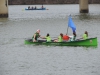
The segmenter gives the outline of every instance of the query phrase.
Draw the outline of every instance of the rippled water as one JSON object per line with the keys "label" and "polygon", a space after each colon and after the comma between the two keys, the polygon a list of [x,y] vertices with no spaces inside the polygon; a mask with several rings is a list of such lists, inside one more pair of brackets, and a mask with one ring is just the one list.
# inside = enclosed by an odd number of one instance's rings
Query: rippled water
{"label": "rippled water", "polygon": [[[100,40],[100,14],[100,6],[99,4],[89,5],[89,13],[87,14],[80,14],[79,11],[79,5],[75,4],[77,5],[43,5],[49,10],[37,11],[25,11],[24,9],[28,7],[28,5],[13,5],[9,6],[9,18],[0,18],[0,75],[100,75],[100,70],[99,72],[100,66]],[[75,47],[69,47],[63,46],[65,47],[55,46],[38,46],[28,45],[24,45],[24,42],[25,38],[31,38],[34,33],[37,29],[40,29],[41,31],[41,35],[44,36],[48,33],[50,33],[51,37],[57,37],[61,32],[65,34],[67,31],[67,27],[68,17],[71,13],[72,17],[72,18],[77,28],[76,33],[77,31],[77,38],[80,38],[86,29],[89,33],[89,37],[97,37],[98,39],[98,46],[97,48]],[[72,35],[72,31],[69,27],[68,34],[71,35]],[[36,5],[37,7],[41,7],[41,5]]]}

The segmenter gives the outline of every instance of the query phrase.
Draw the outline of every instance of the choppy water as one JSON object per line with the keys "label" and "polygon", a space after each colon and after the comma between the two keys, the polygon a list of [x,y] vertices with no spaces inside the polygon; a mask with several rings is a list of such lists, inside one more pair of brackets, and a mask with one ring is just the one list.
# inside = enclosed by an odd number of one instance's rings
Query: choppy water
{"label": "choppy water", "polygon": [[[100,46],[100,20],[100,6],[99,4],[89,5],[89,13],[87,14],[80,14],[79,11],[79,5],[75,4],[77,5],[45,5],[45,7],[49,10],[39,11],[25,11],[24,9],[29,6],[27,5],[15,5],[9,6],[9,18],[0,18],[0,75],[100,75]],[[97,48],[75,47],[69,47],[63,46],[65,47],[55,46],[38,46],[28,45],[24,45],[24,42],[25,38],[31,38],[34,33],[37,29],[40,29],[41,31],[41,35],[44,36],[48,33],[50,33],[51,37],[57,37],[61,32],[65,34],[67,30],[67,27],[68,17],[71,13],[72,17],[72,18],[77,28],[76,33],[77,31],[77,38],[80,38],[86,29],[89,33],[89,37],[97,37],[98,39],[98,46]],[[72,36],[72,32],[70,28],[69,27],[68,34]],[[41,7],[41,5],[36,5],[37,7]]]}

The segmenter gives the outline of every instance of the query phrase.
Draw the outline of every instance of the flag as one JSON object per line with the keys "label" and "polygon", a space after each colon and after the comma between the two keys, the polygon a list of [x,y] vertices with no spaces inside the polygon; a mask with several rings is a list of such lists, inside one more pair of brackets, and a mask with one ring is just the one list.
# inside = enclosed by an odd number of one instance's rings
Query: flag
{"label": "flag", "polygon": [[72,28],[72,31],[75,32],[76,28],[76,27],[71,17],[72,16],[69,16],[68,21],[68,27]]}

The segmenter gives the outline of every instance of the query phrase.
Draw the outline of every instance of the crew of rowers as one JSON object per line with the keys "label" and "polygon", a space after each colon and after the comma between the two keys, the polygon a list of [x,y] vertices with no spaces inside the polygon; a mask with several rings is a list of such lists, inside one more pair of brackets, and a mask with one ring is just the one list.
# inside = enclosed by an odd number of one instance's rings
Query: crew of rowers
{"label": "crew of rowers", "polygon": [[[31,6],[33,7],[28,6],[28,9],[37,9],[36,5],[35,7]],[[41,8],[44,8],[42,4]]]}
{"label": "crew of rowers", "polygon": [[[54,39],[53,42],[62,42],[75,41],[76,39],[76,32],[73,32],[73,37],[68,36],[67,34],[65,35],[64,36],[61,32],[57,39]],[[39,28],[36,32],[36,34],[35,32],[32,38],[33,42],[38,42],[38,38],[46,39],[47,42],[51,42],[52,40],[48,32],[47,35],[45,37],[41,37],[40,35],[40,31]],[[82,37],[82,38],[79,39],[84,39],[84,40],[88,38],[88,32],[86,30]]]}

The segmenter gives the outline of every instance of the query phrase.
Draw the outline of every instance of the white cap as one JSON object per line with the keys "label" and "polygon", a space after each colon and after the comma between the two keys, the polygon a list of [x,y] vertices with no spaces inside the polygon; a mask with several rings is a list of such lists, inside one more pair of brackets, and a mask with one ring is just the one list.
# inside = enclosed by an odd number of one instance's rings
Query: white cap
{"label": "white cap", "polygon": [[40,29],[37,29],[37,32],[40,32]]}

